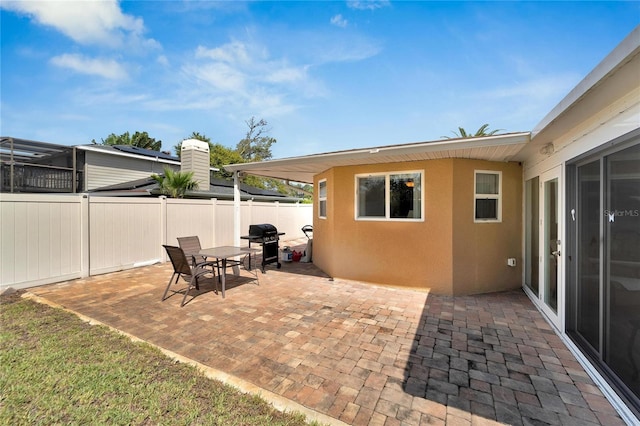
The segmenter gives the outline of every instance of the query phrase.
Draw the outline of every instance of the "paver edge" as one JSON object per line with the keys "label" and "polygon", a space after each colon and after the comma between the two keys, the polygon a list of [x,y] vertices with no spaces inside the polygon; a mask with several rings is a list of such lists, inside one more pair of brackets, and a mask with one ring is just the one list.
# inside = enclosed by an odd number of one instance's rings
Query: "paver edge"
{"label": "paver edge", "polygon": [[264,399],[277,409],[284,412],[298,412],[304,414],[308,421],[316,421],[322,424],[340,426],[345,426],[348,424],[336,419],[311,409],[289,399],[276,394],[237,377],[211,367],[207,366],[189,358],[181,355],[139,338],[133,335],[101,322],[37,295],[30,292],[26,292],[20,297],[74,314],[82,320],[92,325],[100,325],[129,338],[131,340],[135,342],[143,342],[159,350],[167,356],[179,362],[194,366],[205,374],[206,377],[217,380],[234,387],[242,392],[257,395]]}

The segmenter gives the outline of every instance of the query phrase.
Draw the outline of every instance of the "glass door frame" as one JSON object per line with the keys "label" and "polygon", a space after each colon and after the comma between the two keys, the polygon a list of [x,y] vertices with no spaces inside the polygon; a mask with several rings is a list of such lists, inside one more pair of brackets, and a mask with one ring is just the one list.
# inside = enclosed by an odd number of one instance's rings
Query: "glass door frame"
{"label": "glass door frame", "polygon": [[[539,308],[558,330],[564,331],[565,276],[564,271],[565,244],[564,227],[564,185],[563,166],[559,165],[551,169],[539,174],[539,230],[538,234],[539,242],[539,278],[537,299]],[[556,180],[555,202],[557,229],[557,237],[558,243],[557,247],[553,247],[546,241],[548,225],[547,221],[549,216],[545,210],[547,206],[548,189],[546,183]],[[556,265],[555,273],[556,287],[556,307],[555,311],[545,302],[549,292],[546,286],[547,273],[553,266],[552,260]],[[554,254],[555,250],[559,253]]]}

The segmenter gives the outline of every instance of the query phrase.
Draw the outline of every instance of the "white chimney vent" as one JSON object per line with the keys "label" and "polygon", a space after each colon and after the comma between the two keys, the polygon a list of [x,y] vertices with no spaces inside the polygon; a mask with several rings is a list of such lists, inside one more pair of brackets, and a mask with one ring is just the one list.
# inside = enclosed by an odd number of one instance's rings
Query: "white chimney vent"
{"label": "white chimney vent", "polygon": [[203,191],[208,191],[210,186],[210,163],[209,144],[206,142],[194,139],[183,140],[181,147],[181,172],[194,172],[193,179],[198,182],[198,190]]}

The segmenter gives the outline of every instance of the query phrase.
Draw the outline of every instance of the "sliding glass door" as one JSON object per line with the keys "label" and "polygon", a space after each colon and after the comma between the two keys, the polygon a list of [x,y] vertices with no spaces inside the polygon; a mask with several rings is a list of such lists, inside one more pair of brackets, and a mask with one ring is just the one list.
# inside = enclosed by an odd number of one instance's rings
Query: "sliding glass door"
{"label": "sliding glass door", "polygon": [[628,402],[640,413],[640,143],[621,150],[610,152],[604,152],[585,161],[569,165],[567,172],[568,179],[575,187],[575,194],[568,194],[568,234],[572,236],[572,243],[568,255],[569,263],[568,284],[569,288],[567,332],[610,380]]}
{"label": "sliding glass door", "polygon": [[571,223],[577,221],[579,240],[579,249],[577,253],[578,271],[578,280],[580,284],[577,288],[577,331],[596,351],[600,350],[601,344],[600,319],[601,315],[600,296],[600,269],[600,240],[600,225],[602,221],[600,202],[601,183],[600,176],[600,161],[594,161],[578,167],[578,208],[571,208]]}
{"label": "sliding glass door", "polygon": [[605,238],[603,263],[605,274],[606,305],[604,323],[605,335],[604,360],[629,387],[640,398],[640,336],[638,335],[640,326],[640,144],[609,156],[602,162],[605,167],[605,193],[604,232]]}

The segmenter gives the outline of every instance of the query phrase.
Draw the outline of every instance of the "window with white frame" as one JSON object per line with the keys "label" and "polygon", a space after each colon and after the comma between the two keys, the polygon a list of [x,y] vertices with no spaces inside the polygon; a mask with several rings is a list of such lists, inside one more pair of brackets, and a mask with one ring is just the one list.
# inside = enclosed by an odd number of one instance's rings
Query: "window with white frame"
{"label": "window with white frame", "polygon": [[356,219],[381,220],[419,220],[423,219],[422,179],[423,173],[419,171],[410,171],[379,174],[356,175]]}
{"label": "window with white frame", "polygon": [[326,218],[327,214],[327,183],[326,179],[318,181],[318,216],[321,218]]}
{"label": "window with white frame", "polygon": [[491,171],[475,171],[475,180],[474,184],[475,188],[474,197],[474,220],[477,222],[497,222],[501,221],[501,172]]}

